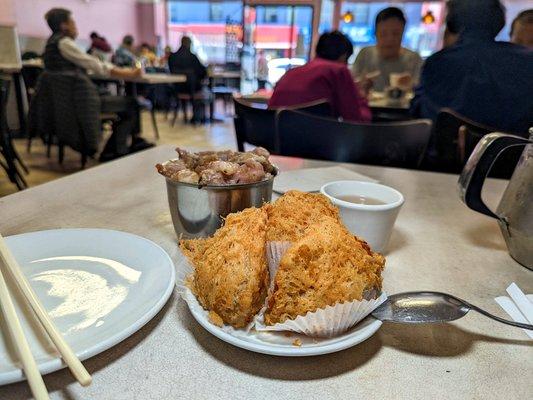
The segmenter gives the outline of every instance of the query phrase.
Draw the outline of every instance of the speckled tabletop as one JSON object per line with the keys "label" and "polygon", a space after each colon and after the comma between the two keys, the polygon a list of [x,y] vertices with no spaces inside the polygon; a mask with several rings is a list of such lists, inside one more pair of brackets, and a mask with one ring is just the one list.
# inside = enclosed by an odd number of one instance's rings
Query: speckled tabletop
{"label": "speckled tabletop", "polygon": [[[66,369],[44,376],[52,399],[242,399],[246,398],[305,399],[520,399],[530,398],[533,391],[533,344],[521,330],[499,324],[472,312],[461,320],[446,324],[412,326],[384,324],[374,336],[353,348],[329,355],[305,358],[289,358],[261,355],[234,347],[212,336],[196,323],[182,300],[174,293],[162,311],[142,329],[116,346],[84,362],[94,377],[93,385],[85,389],[78,385]],[[384,285],[388,293],[422,289],[449,292],[504,317],[493,297],[505,294],[505,289],[513,280],[527,293],[533,293],[533,273],[510,258],[495,221],[465,208],[456,194],[457,176],[389,168],[349,165],[351,169],[376,179],[401,191],[406,201],[397,221],[387,256]],[[45,229],[73,227],[96,227],[122,230],[143,236],[159,244],[175,259],[177,253],[176,238],[169,215],[164,180],[155,173],[154,164],[173,156],[172,146],[162,146],[0,199],[0,232],[7,235]],[[0,387],[0,400],[28,399],[31,395],[25,382]],[[329,163],[283,158],[274,160],[281,170],[336,165]],[[483,192],[488,203],[495,206],[505,186],[505,181],[489,180]]]}

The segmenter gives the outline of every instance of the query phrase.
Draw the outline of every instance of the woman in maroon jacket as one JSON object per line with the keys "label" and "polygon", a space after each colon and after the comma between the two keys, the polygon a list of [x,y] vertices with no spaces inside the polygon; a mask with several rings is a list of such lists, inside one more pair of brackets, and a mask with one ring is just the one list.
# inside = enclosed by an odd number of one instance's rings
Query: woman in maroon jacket
{"label": "woman in maroon jacket", "polygon": [[367,101],[355,83],[347,65],[347,60],[353,53],[353,47],[349,39],[342,32],[336,31],[322,34],[316,46],[316,57],[306,65],[287,71],[277,84],[269,103],[270,109],[307,103],[321,99],[327,99],[335,116],[354,122],[371,122],[371,113]]}

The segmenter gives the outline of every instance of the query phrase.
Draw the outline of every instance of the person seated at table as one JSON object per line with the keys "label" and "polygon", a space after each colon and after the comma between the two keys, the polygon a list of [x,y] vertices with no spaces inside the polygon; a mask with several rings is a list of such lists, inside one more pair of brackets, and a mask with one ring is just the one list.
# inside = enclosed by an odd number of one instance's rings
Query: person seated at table
{"label": "person seated at table", "polygon": [[139,50],[139,58],[144,66],[155,66],[157,59],[157,57],[151,46],[147,43],[142,43]]}
{"label": "person seated at table", "polygon": [[168,59],[168,64],[170,72],[174,74],[187,74],[188,84],[191,85],[194,91],[198,91],[202,89],[202,80],[206,78],[207,74],[207,70],[196,55],[191,51],[192,41],[189,36],[183,36],[181,39],[181,45],[178,50],[170,55]]}
{"label": "person seated at table", "polygon": [[406,23],[406,19],[402,11],[395,7],[390,7],[378,12],[375,21],[375,27],[376,45],[363,48],[357,56],[353,67],[354,77],[360,81],[363,89],[367,91],[371,88],[377,91],[383,91],[391,85],[390,74],[401,74],[398,84],[405,88],[411,88],[418,83],[420,71],[423,61],[417,53],[401,46],[402,39]]}
{"label": "person seated at table", "polygon": [[322,99],[326,99],[330,104],[334,117],[341,117],[346,120],[356,122],[370,122],[371,114],[366,100],[355,83],[347,66],[347,60],[353,53],[353,47],[349,39],[339,31],[333,31],[321,35],[316,46],[316,57],[305,65],[287,71],[278,82],[268,104],[269,108],[276,108],[299,105]]}
{"label": "person seated at table", "polygon": [[[54,8],[46,13],[45,18],[53,34],[47,40],[43,57],[44,65],[47,71],[70,73],[75,72],[87,73],[89,71],[101,76],[107,76],[117,78],[134,78],[140,76],[141,71],[137,69],[119,67],[101,60],[84,52],[75,42],[78,33],[75,21],[72,17],[71,11],[61,8]],[[113,132],[100,156],[101,161],[105,161],[122,156],[130,152],[153,146],[140,138],[134,128],[137,109],[136,100],[128,97],[103,95],[101,99],[101,113],[113,112],[118,114],[120,120],[113,124]],[[131,145],[128,150],[128,136],[131,136]]]}
{"label": "person seated at table", "polygon": [[117,49],[113,57],[113,63],[118,66],[123,67],[136,67],[137,58],[134,53],[133,48],[134,38],[130,35],[126,35],[123,39],[121,45]]}
{"label": "person seated at table", "polygon": [[269,72],[268,61],[265,54],[264,50],[259,50],[256,65],[257,76],[258,86],[258,90],[262,90],[266,89],[266,85],[268,82],[269,76]]}
{"label": "person seated at table", "polygon": [[416,90],[411,105],[411,113],[416,117],[435,119],[441,109],[447,107],[476,122],[504,131],[526,134],[529,126],[533,123],[533,103],[529,101],[533,90],[533,52],[523,47],[508,43],[495,41],[496,36],[505,24],[505,11],[499,0],[449,0],[447,21],[460,28],[459,39],[457,43],[430,56],[423,67],[420,86]]}
{"label": "person seated at table", "polygon": [[529,48],[533,48],[533,9],[528,9],[520,12],[512,22],[510,35],[511,39],[511,43],[521,45]]}
{"label": "person seated at table", "polygon": [[168,68],[168,60],[171,54],[172,54],[172,50],[170,46],[169,47],[168,45],[164,47],[164,52],[162,56],[159,60],[159,65],[164,68]]}
{"label": "person seated at table", "polygon": [[109,60],[109,56],[112,51],[111,45],[107,41],[104,37],[100,36],[97,32],[90,33],[91,45],[87,52],[103,61]]}

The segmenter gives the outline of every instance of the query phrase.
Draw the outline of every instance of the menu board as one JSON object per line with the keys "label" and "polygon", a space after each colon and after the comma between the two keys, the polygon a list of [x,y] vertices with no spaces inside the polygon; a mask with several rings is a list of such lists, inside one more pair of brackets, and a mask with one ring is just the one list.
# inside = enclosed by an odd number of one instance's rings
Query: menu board
{"label": "menu board", "polygon": [[19,69],[22,67],[21,60],[18,38],[15,26],[0,26],[0,69]]}

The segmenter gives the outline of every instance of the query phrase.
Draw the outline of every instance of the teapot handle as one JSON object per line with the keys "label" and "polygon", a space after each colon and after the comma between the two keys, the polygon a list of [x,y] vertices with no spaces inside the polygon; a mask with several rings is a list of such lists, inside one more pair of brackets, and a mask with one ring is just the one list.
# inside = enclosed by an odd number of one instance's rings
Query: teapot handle
{"label": "teapot handle", "polygon": [[477,145],[468,160],[459,178],[458,185],[459,194],[461,199],[469,208],[494,218],[499,219],[497,215],[486,206],[481,197],[481,194],[484,181],[493,164],[500,154],[507,148],[513,146],[524,146],[532,142],[525,138],[513,135],[498,133],[491,133],[483,137]]}

